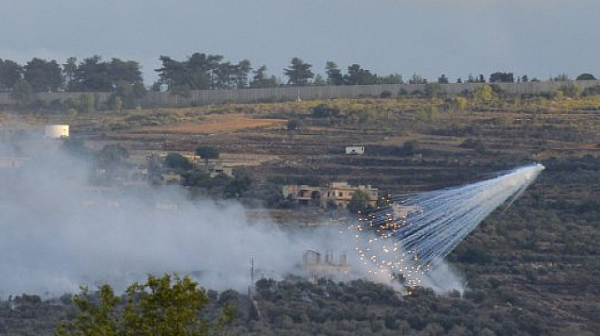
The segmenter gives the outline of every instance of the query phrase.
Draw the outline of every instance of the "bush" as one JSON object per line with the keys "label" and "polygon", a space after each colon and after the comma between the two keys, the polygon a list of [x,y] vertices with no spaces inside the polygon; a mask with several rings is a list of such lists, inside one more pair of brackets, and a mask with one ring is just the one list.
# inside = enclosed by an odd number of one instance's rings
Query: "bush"
{"label": "bush", "polygon": [[576,84],[570,84],[562,86],[558,91],[562,91],[564,95],[568,97],[575,98],[580,96],[582,92],[581,87],[580,87]]}
{"label": "bush", "polygon": [[386,90],[386,91],[381,92],[380,97],[382,99],[386,99],[391,98],[392,94],[391,92]]}
{"label": "bush", "polygon": [[340,115],[340,109],[336,107],[332,107],[326,104],[321,104],[312,109],[312,116],[316,118],[320,118],[337,117]]}
{"label": "bush", "polygon": [[290,131],[295,131],[299,129],[300,127],[300,122],[297,120],[295,120],[291,119],[293,120],[288,120],[287,125],[287,130]]}

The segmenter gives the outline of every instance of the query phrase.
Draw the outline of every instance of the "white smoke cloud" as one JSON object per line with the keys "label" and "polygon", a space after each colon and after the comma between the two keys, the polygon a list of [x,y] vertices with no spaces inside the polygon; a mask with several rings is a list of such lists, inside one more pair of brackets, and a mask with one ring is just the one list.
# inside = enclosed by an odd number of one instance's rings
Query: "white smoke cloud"
{"label": "white smoke cloud", "polygon": [[[257,274],[278,278],[295,271],[306,249],[339,252],[348,247],[337,229],[295,230],[293,234],[287,233],[270,221],[250,222],[242,206],[235,202],[189,201],[183,188],[148,189],[145,193],[92,188],[87,183],[88,163],[72,158],[50,142],[42,145],[34,143],[35,153],[21,169],[0,170],[0,255],[3,259],[0,265],[0,296],[23,293],[59,295],[65,292],[74,292],[82,285],[92,285],[107,282],[119,288],[150,273],[176,272],[198,274],[201,285],[219,290],[230,288],[243,291],[250,285],[250,269],[249,258],[253,258]],[[163,204],[162,209],[157,209],[156,204]]]}
{"label": "white smoke cloud", "polygon": [[[243,292],[250,284],[250,257],[254,260],[255,280],[263,276],[279,279],[290,273],[298,273],[303,253],[307,250],[347,254],[351,273],[335,280],[366,279],[394,286],[400,292],[403,288],[391,280],[392,276],[366,260],[360,260],[355,248],[365,244],[360,241],[369,237],[366,231],[360,240],[355,238],[356,230],[338,226],[324,226],[319,228],[286,230],[269,220],[249,220],[244,209],[238,202],[205,200],[191,201],[181,187],[135,190],[92,188],[88,183],[89,163],[62,152],[59,141],[34,141],[28,139],[29,158],[20,169],[0,169],[0,297],[24,293],[54,296],[78,291],[80,286],[92,286],[107,282],[121,291],[129,283],[143,279],[147,273],[159,274],[173,272],[194,275],[204,287],[219,290],[232,288]],[[442,294],[456,290],[463,293],[465,281],[441,261],[422,277],[422,285]],[[15,146],[0,143],[0,155]]]}

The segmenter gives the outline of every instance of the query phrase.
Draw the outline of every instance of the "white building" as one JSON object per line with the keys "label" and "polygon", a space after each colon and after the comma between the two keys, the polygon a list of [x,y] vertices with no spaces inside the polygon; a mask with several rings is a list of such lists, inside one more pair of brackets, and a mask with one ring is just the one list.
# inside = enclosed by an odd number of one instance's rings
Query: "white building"
{"label": "white building", "polygon": [[346,146],[345,149],[345,153],[348,155],[363,155],[365,151],[364,146]]}
{"label": "white building", "polygon": [[68,138],[69,136],[69,125],[46,125],[44,131],[44,137],[47,138],[55,139]]}

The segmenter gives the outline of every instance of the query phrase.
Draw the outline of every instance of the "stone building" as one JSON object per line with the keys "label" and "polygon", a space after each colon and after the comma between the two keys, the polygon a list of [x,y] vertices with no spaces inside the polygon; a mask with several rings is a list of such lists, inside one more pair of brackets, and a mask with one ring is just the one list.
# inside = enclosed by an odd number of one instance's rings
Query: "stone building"
{"label": "stone building", "polygon": [[324,208],[330,205],[346,208],[352,199],[353,194],[359,190],[366,192],[369,197],[368,204],[375,206],[378,199],[378,189],[374,188],[370,185],[362,185],[354,186],[350,185],[346,182],[333,182],[324,187],[303,185],[287,185],[283,187],[283,196],[302,205],[311,205],[320,206]]}

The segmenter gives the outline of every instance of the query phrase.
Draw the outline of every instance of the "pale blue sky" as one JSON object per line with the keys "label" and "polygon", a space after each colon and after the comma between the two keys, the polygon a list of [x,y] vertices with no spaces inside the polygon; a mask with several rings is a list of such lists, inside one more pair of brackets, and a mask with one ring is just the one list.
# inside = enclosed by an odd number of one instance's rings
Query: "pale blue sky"
{"label": "pale blue sky", "polygon": [[493,71],[512,71],[518,76],[523,74],[544,79],[562,72],[574,77],[583,72],[589,72],[600,78],[600,1],[596,0],[282,0],[112,0],[97,1],[75,0],[0,0],[0,58],[17,60],[21,64],[35,56],[56,59],[62,63],[71,55],[80,58],[98,54],[107,59],[114,57],[139,61],[144,69],[145,80],[149,84],[157,78],[152,69],[159,67],[158,57],[163,54],[181,60],[195,52],[221,54],[234,63],[247,57],[255,67],[266,64],[270,73],[282,77],[282,69],[288,65],[291,58],[297,56],[314,65],[313,70],[322,73],[326,60],[334,60],[344,71],[349,64],[356,63],[379,74],[401,73],[405,79],[416,73],[433,80],[444,72],[453,82],[458,77],[482,73],[488,77]]}

